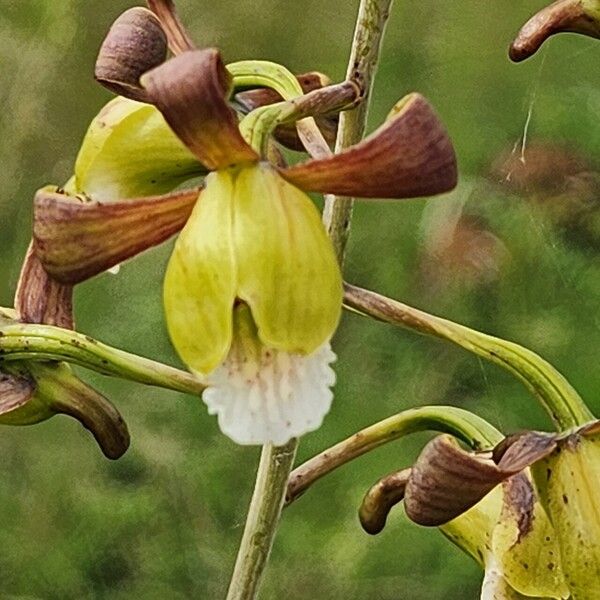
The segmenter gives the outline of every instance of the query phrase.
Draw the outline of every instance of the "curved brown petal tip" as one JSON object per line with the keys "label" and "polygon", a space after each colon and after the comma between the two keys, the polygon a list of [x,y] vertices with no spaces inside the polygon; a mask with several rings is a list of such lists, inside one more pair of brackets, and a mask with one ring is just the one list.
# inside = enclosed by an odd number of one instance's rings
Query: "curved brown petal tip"
{"label": "curved brown petal tip", "polygon": [[74,328],[72,299],[73,295],[73,286],[69,283],[62,283],[52,278],[44,268],[34,249],[34,245],[32,242],[29,247],[22,267],[15,297],[15,306],[20,320],[27,323],[42,323],[70,329]]}
{"label": "curved brown petal tip", "polygon": [[582,0],[558,0],[533,16],[523,27],[510,47],[509,54],[511,60],[518,62],[523,61],[533,55],[550,36],[563,32],[578,33],[600,39],[600,22],[598,14],[594,15],[591,10],[586,9],[585,4]]}
{"label": "curved brown petal tip", "polygon": [[393,473],[381,479],[368,491],[363,500],[359,512],[359,516],[360,522],[364,530],[371,535],[375,535],[381,532],[385,526],[387,519],[389,513],[393,507],[404,499],[405,488],[411,472],[411,468]]}
{"label": "curved brown petal tip", "polygon": [[143,76],[142,83],[150,99],[159,109],[172,129],[201,162],[210,169],[220,169],[237,163],[258,160],[258,155],[246,142],[239,131],[237,115],[229,106],[227,102],[231,89],[231,78],[222,61],[219,52],[215,49],[206,49],[180,54]]}
{"label": "curved brown petal tip", "polygon": [[58,365],[42,366],[43,371],[34,372],[34,376],[37,380],[40,393],[44,393],[49,404],[54,412],[64,414],[76,419],[87,429],[91,432],[106,457],[114,460],[122,456],[129,447],[130,438],[127,426],[119,412],[108,399],[71,373],[70,369],[63,364]]}
{"label": "curved brown petal tip", "polygon": [[173,0],[147,0],[148,6],[158,17],[167,36],[169,47],[174,54],[179,54],[183,52],[195,49],[195,45],[187,33],[182,23],[177,14]]}
{"label": "curved brown petal tip", "polygon": [[95,77],[97,81],[112,91],[128,98],[141,101],[147,101],[146,95],[139,82],[141,75],[163,63],[167,56],[167,38],[156,15],[148,9],[136,7],[128,10],[118,17],[110,29],[101,47],[95,66]]}
{"label": "curved brown petal tip", "polygon": [[501,468],[491,460],[480,455],[465,452],[450,435],[443,435],[435,438],[425,447],[412,469],[411,476],[407,483],[404,502],[407,515],[416,523],[427,526],[437,526],[442,525],[461,515],[480,501],[495,487],[504,480],[520,471],[520,468]]}
{"label": "curved brown petal tip", "polygon": [[507,437],[494,448],[492,454],[493,461],[502,469],[507,469],[511,471],[519,471],[529,466],[539,460],[549,455],[557,446],[557,435],[539,432],[527,431],[512,435]]}
{"label": "curved brown petal tip", "polygon": [[386,123],[361,142],[342,152],[327,158],[311,160],[280,171],[283,177],[302,189],[362,198],[408,198],[433,195],[449,191],[454,188],[457,182],[456,156],[449,136],[429,103],[420,94],[410,94],[394,107]]}
{"label": "curved brown petal tip", "polygon": [[94,202],[84,203],[72,197],[43,189],[37,192],[34,203],[34,245],[36,254],[45,270],[58,281],[68,284],[74,284],[90,278],[166,240],[184,226],[200,193],[200,189],[196,188],[160,196],[125,200],[104,204]]}

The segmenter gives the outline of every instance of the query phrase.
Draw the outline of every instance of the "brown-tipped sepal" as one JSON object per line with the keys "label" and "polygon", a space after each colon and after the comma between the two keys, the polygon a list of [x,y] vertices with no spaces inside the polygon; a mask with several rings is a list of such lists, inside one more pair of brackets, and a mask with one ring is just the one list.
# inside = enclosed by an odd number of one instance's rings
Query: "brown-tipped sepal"
{"label": "brown-tipped sepal", "polygon": [[536,433],[529,436],[522,436],[505,452],[497,465],[491,455],[474,453],[463,450],[452,436],[444,435],[434,438],[423,450],[412,469],[406,488],[405,497],[405,507],[407,515],[414,521],[422,525],[431,526],[439,526],[461,515],[480,501],[496,486],[552,452],[555,445],[554,436],[540,433]]}
{"label": "brown-tipped sepal", "polygon": [[446,523],[462,514],[477,503],[505,478],[491,459],[464,451],[451,435],[443,435],[435,438],[424,448],[412,469],[411,476],[406,486],[405,509],[410,519],[419,524],[427,526],[438,526]]}
{"label": "brown-tipped sepal", "polygon": [[167,38],[156,15],[150,10],[140,7],[134,7],[121,14],[111,27],[101,47],[95,66],[95,77],[97,81],[115,93],[139,101],[147,101],[147,96],[140,84],[140,77],[145,73],[163,63],[167,57]]}
{"label": "brown-tipped sepal", "polygon": [[163,114],[167,122],[178,136],[200,161],[210,169],[220,169],[236,164],[256,161],[260,158],[246,142],[239,131],[237,114],[227,104],[232,84],[231,77],[224,66],[219,53],[215,48],[182,53],[146,74],[142,79],[142,84],[146,90],[150,99]]}
{"label": "brown-tipped sepal", "polygon": [[408,198],[433,195],[449,191],[455,187],[457,180],[457,167],[454,149],[446,131],[427,100],[418,94],[410,94],[396,105],[383,125],[363,141],[340,153],[326,158],[312,160],[281,170],[282,176],[302,189],[362,198]]}
{"label": "brown-tipped sepal", "polygon": [[72,374],[70,367],[63,363],[28,362],[12,365],[4,365],[0,375],[0,424],[11,425],[30,425],[44,421],[57,414],[66,414],[76,419],[91,432],[106,457],[112,459],[118,459],[128,448],[130,439],[126,424],[114,406],[103,396]]}
{"label": "brown-tipped sepal", "polygon": [[535,54],[545,41],[553,35],[563,32],[578,33],[600,39],[600,2],[596,0],[558,0],[537,13],[524,25],[511,45],[509,51],[510,58],[516,62],[520,62]]}
{"label": "brown-tipped sepal", "polygon": [[36,194],[34,208],[34,250],[44,270],[58,282],[65,284],[75,284],[90,278],[168,239],[185,225],[201,191],[197,188],[161,196],[124,200],[105,204],[94,202],[87,202],[46,189],[39,190]]}

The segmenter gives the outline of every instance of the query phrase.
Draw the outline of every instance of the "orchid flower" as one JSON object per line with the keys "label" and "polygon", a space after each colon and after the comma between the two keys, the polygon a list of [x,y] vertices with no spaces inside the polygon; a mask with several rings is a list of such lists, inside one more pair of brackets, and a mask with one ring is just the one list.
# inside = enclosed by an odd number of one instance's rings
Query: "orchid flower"
{"label": "orchid flower", "polygon": [[361,518],[364,528],[372,534],[381,531],[391,506],[403,500],[407,516],[416,523],[427,526],[437,526],[452,540],[483,564],[486,570],[486,583],[482,598],[571,598],[575,600],[595,600],[600,597],[600,501],[595,489],[600,479],[600,422],[596,421],[572,430],[556,434],[527,432],[508,437],[487,451],[468,451],[462,448],[453,435],[440,435],[427,444],[412,467],[382,478],[368,493],[361,509]]}
{"label": "orchid flower", "polygon": [[[59,197],[59,191],[41,193],[35,227],[38,256],[49,273],[59,280],[76,282],[167,238],[183,226],[167,268],[164,287],[165,310],[169,334],[184,363],[208,385],[202,397],[225,434],[240,444],[282,443],[319,427],[330,406],[335,376],[330,365],[336,359],[329,344],[340,318],[343,291],[339,265],[318,213],[306,191],[372,198],[407,198],[437,194],[450,190],[456,184],[456,164],[451,142],[427,101],[415,93],[396,104],[385,124],[362,142],[338,155],[327,155],[289,167],[273,161],[272,134],[279,125],[297,122],[300,134],[302,122],[356,102],[356,84],[324,87],[305,95],[295,76],[273,63],[240,63],[226,67],[216,49],[195,50],[181,27],[170,2],[150,2],[157,15],[139,8],[133,20],[117,22],[102,49],[96,76],[114,90],[156,107],[181,143],[198,163],[198,171],[207,172],[202,189],[154,198],[107,204],[77,204]],[[252,110],[241,122],[230,104],[234,80],[242,84],[271,86],[285,101]],[[127,159],[116,164],[104,159],[102,171],[127,167]],[[163,63],[165,39],[176,55]],[[74,232],[80,242],[77,249],[71,242]],[[163,175],[168,180],[170,167],[166,164]]]}

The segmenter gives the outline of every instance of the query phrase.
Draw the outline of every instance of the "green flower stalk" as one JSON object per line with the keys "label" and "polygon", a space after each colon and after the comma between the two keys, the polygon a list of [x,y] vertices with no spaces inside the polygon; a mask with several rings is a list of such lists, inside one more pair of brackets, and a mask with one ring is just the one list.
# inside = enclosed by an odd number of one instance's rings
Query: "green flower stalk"
{"label": "green flower stalk", "polygon": [[[242,444],[282,443],[318,427],[330,407],[335,376],[330,366],[335,357],[329,343],[339,321],[342,304],[342,281],[336,257],[315,206],[304,191],[328,192],[365,197],[411,197],[436,194],[452,189],[456,180],[455,156],[449,139],[426,100],[414,93],[397,104],[385,125],[361,143],[335,156],[328,155],[290,167],[268,161],[272,155],[272,134],[285,123],[297,123],[299,137],[309,146],[312,136],[321,136],[312,117],[347,108],[356,103],[357,86],[353,84],[325,87],[306,94],[295,77],[280,66],[258,60],[224,66],[216,49],[193,50],[169,3],[154,2],[168,43],[177,56],[142,74],[134,50],[149,44],[147,35],[130,26],[119,29],[118,36],[105,43],[97,64],[104,65],[107,47],[113,64],[120,64],[123,76],[120,84],[117,69],[111,71],[109,87],[125,92],[135,87],[134,95],[157,107],[175,134],[210,173],[177,242],[165,276],[164,297],[169,334],[183,361],[209,386],[202,397],[227,435]],[[241,85],[268,86],[280,95],[283,101],[254,109],[241,121],[229,103],[236,80]],[[155,19],[145,10],[145,19]]]}
{"label": "green flower stalk", "polygon": [[510,341],[500,339],[428,313],[371,291],[345,283],[344,303],[346,307],[359,314],[366,315],[381,321],[445,340],[502,367],[522,381],[544,408],[558,429],[566,429],[583,424],[593,419],[592,413],[577,392],[559,371],[544,359],[529,349]]}

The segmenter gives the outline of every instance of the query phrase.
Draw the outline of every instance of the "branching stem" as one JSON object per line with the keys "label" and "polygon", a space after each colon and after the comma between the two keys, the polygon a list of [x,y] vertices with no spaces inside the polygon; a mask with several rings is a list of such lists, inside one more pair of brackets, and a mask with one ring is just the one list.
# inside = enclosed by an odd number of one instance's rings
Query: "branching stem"
{"label": "branching stem", "polygon": [[[253,600],[257,595],[261,579],[272,547],[280,516],[289,476],[298,444],[297,440],[293,440],[283,447],[266,446],[263,450],[258,470],[256,483],[241,544],[226,600]],[[361,0],[348,69],[348,79],[358,84],[364,97],[358,107],[341,115],[335,151],[340,151],[360,141],[365,132],[370,92],[379,57],[379,52],[392,0]],[[352,201],[348,198],[326,197],[324,222],[334,245],[338,260],[342,263],[350,228]],[[312,131],[313,120],[309,118],[299,122],[299,133],[311,154],[327,154],[329,149],[319,131]]]}
{"label": "branching stem", "polygon": [[449,341],[504,368],[521,380],[540,402],[551,418],[558,431],[580,426],[595,418],[574,388],[552,365],[532,351],[518,344],[488,335],[453,322],[430,314],[371,291],[346,284],[344,300],[345,306],[353,310],[381,321]]}
{"label": "branching stem", "polygon": [[170,366],[111,347],[83,334],[53,326],[40,324],[4,324],[0,321],[0,366],[3,362],[27,360],[41,360],[64,361],[90,369],[105,375],[118,377],[139,383],[155,386],[200,396],[205,386],[193,375]]}

